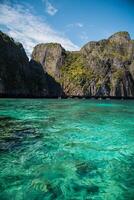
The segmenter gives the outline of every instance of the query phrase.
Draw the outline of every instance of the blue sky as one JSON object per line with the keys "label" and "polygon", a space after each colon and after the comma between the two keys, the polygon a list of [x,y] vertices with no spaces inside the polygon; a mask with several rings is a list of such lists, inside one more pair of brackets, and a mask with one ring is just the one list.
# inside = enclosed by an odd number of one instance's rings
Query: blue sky
{"label": "blue sky", "polygon": [[71,50],[77,50],[89,41],[98,40],[109,37],[112,34],[119,31],[128,31],[133,39],[134,37],[134,0],[0,0],[0,29],[16,39],[18,41],[22,42],[29,56],[30,55],[34,46],[39,43],[54,42],[58,42],[62,44],[66,49]]}

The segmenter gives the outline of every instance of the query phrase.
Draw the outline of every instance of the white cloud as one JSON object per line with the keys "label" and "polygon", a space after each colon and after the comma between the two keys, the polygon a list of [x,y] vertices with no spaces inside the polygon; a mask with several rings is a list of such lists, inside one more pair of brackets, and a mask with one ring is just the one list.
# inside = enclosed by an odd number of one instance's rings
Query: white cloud
{"label": "white cloud", "polygon": [[54,15],[58,12],[58,9],[53,6],[48,0],[43,0],[44,4],[45,2],[46,11],[49,15],[53,16]]}
{"label": "white cloud", "polygon": [[85,26],[81,23],[79,22],[75,22],[77,23],[68,24],[67,27],[68,28],[72,28],[76,27],[81,28]]}
{"label": "white cloud", "polygon": [[76,22],[76,26],[82,28],[83,26],[83,24],[78,22],[77,24]]}
{"label": "white cloud", "polygon": [[[10,4],[4,4],[0,3],[0,23],[2,30],[6,30],[6,33],[12,37],[17,41],[21,42],[23,45],[29,57],[33,49],[33,47],[39,43],[57,42],[59,43],[65,48],[68,50],[77,50],[80,48],[72,42],[67,38],[60,33],[52,29],[49,24],[43,21],[38,17],[35,15],[31,14],[31,9],[27,8],[27,10],[24,6],[20,5],[11,6]],[[2,28],[5,27],[4,29]]]}

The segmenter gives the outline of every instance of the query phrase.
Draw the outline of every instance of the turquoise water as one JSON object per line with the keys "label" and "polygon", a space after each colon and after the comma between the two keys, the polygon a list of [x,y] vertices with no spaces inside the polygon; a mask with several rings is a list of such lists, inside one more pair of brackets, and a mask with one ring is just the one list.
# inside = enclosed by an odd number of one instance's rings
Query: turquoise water
{"label": "turquoise water", "polygon": [[61,99],[57,100],[39,99],[1,99],[0,102],[0,200],[48,200],[52,199],[63,200],[113,200],[134,200],[134,101],[88,100],[83,100]]}

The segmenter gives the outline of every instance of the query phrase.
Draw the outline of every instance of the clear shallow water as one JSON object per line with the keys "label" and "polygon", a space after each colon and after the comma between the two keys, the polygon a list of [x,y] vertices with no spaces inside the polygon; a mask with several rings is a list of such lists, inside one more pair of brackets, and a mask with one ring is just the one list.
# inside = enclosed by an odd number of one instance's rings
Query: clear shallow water
{"label": "clear shallow water", "polygon": [[82,200],[86,199],[93,200],[134,200],[134,101],[121,101],[73,100],[69,99],[65,100],[42,100],[8,99],[2,99],[0,102],[0,200],[47,200],[51,199],[64,200]]}

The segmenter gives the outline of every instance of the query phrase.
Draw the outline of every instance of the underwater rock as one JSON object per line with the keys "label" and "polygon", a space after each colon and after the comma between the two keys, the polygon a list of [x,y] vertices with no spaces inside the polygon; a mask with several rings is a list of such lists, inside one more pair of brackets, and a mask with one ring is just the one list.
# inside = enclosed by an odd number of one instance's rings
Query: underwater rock
{"label": "underwater rock", "polygon": [[76,166],[76,170],[77,174],[81,176],[85,176],[89,174],[93,171],[97,169],[96,168],[93,164],[85,162],[79,162],[81,163],[77,163]]}
{"label": "underwater rock", "polygon": [[86,191],[87,194],[92,194],[100,192],[99,191],[99,187],[95,185],[80,185],[76,184],[73,186],[73,190],[78,193],[78,192],[82,192],[80,191],[82,190]]}

